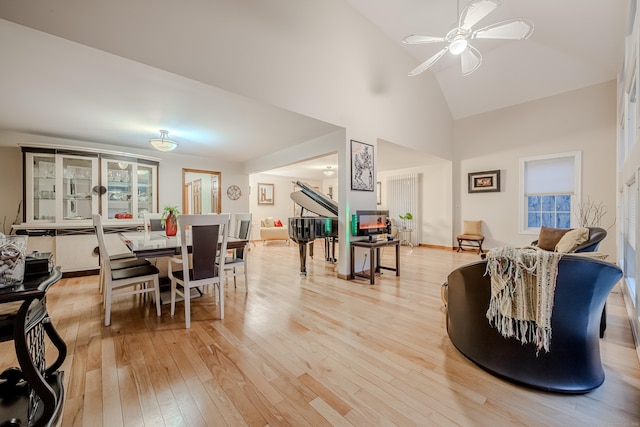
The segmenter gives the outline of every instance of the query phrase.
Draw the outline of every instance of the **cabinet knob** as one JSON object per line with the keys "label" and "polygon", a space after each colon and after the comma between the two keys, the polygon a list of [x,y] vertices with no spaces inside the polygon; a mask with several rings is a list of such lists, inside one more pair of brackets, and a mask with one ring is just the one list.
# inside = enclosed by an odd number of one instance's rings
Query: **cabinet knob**
{"label": "cabinet knob", "polygon": [[97,195],[102,195],[106,193],[107,192],[107,188],[104,186],[97,186],[97,185],[92,188],[92,192]]}

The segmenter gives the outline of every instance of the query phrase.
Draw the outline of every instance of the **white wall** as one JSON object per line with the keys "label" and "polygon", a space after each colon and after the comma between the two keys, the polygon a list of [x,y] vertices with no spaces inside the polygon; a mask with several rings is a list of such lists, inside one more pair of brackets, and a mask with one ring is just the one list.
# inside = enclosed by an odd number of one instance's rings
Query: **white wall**
{"label": "white wall", "polygon": [[18,212],[18,207],[20,207],[18,223],[22,222],[23,212],[24,206],[21,204],[23,188],[22,183],[22,155],[21,150],[17,146],[9,147],[0,147],[0,231],[1,233],[9,234],[11,230],[11,226],[15,219]]}
{"label": "white wall", "polygon": [[382,192],[382,204],[378,205],[377,209],[388,209],[387,199],[388,195],[387,178],[391,176],[415,173],[419,175],[420,201],[420,210],[419,214],[420,225],[417,231],[417,239],[419,243],[429,245],[451,247],[452,221],[452,162],[443,160],[442,162],[423,166],[398,170],[379,172],[376,179],[381,182]]}
{"label": "white wall", "polygon": [[[290,196],[294,189],[294,182],[299,178],[262,174],[252,174],[249,178],[249,182],[251,187],[250,204],[250,212],[252,213],[253,233],[253,239],[259,239],[259,233],[260,221],[267,217],[272,217],[276,220],[280,220],[286,228],[289,217],[294,217],[294,204]],[[258,183],[274,184],[274,205],[263,205],[257,203],[257,193]],[[322,181],[316,180],[302,180],[308,184],[322,188]]]}
{"label": "white wall", "polygon": [[[603,221],[604,229],[614,224],[616,209],[616,83],[613,81],[460,120],[455,123],[454,179],[453,184],[454,206],[452,242],[461,229],[463,220],[482,220],[486,248],[508,245],[524,246],[538,236],[519,233],[519,204],[518,187],[520,158],[541,155],[582,150],[582,199],[587,197],[596,202],[602,202],[608,211]],[[501,192],[468,194],[467,189],[467,173],[501,169]],[[599,248],[616,260],[615,230],[613,226]]]}

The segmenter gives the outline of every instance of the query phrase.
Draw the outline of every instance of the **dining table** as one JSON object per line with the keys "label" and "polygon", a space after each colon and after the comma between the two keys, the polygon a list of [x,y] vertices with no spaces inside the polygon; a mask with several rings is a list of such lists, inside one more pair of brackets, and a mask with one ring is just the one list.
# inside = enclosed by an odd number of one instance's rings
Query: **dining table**
{"label": "dining table", "polygon": [[[122,240],[137,258],[150,258],[169,257],[180,254],[181,242],[180,232],[175,236],[167,236],[165,230],[160,231],[148,231],[126,232],[119,233]],[[249,239],[242,239],[229,236],[227,239],[227,250],[240,249],[249,243]],[[190,250],[190,232],[187,237],[187,242]]]}

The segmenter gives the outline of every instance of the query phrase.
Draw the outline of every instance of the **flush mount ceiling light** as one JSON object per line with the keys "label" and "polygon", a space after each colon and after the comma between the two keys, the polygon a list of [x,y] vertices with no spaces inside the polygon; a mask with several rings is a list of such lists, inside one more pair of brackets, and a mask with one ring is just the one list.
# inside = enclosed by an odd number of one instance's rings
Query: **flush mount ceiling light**
{"label": "flush mount ceiling light", "polygon": [[480,39],[499,39],[522,40],[531,36],[534,26],[531,20],[524,18],[514,18],[493,24],[477,30],[473,30],[473,26],[490,14],[501,4],[498,0],[474,0],[467,5],[459,16],[457,25],[443,37],[410,35],[404,38],[403,42],[407,44],[417,44],[443,42],[448,43],[445,47],[410,72],[408,76],[416,76],[431,67],[443,56],[448,52],[461,57],[461,67],[462,75],[466,76],[476,70],[482,62],[482,56],[478,50],[469,44],[469,40]]}
{"label": "flush mount ceiling light", "polygon": [[331,166],[327,166],[325,171],[324,169],[323,173],[327,176],[331,176],[334,175],[335,171],[333,170]]}
{"label": "flush mount ceiling light", "polygon": [[168,137],[168,131],[164,130],[159,130],[161,138],[154,138],[149,140],[149,143],[156,149],[160,151],[166,152],[174,150],[178,145],[175,141],[170,140]]}

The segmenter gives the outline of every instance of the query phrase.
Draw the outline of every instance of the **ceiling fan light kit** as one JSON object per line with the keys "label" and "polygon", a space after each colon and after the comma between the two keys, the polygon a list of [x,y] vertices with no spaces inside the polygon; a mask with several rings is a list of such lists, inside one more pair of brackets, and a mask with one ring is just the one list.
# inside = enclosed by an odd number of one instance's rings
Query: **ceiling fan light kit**
{"label": "ceiling fan light kit", "polygon": [[463,76],[469,75],[477,69],[482,63],[482,56],[478,50],[469,43],[473,39],[489,39],[522,40],[529,38],[533,32],[534,26],[531,20],[524,18],[513,18],[484,27],[474,31],[473,26],[482,20],[502,4],[497,0],[475,0],[468,4],[459,15],[457,26],[448,32],[445,37],[411,35],[404,38],[403,42],[407,44],[417,44],[447,42],[446,46],[410,72],[408,76],[416,76],[431,67],[447,52],[461,57],[461,71]]}
{"label": "ceiling fan light kit", "polygon": [[156,138],[150,139],[149,142],[154,148],[160,151],[167,152],[174,150],[179,145],[175,142],[168,138],[168,131],[164,130],[160,130],[161,138]]}

